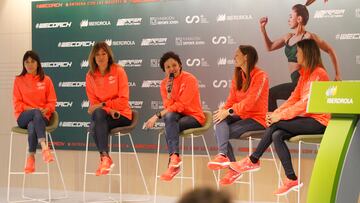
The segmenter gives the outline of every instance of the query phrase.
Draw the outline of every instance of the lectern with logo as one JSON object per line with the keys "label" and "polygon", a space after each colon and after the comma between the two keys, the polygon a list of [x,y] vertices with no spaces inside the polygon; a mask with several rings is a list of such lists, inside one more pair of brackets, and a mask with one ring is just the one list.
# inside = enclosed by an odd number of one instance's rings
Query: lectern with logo
{"label": "lectern with logo", "polygon": [[332,117],[326,129],[316,158],[309,186],[307,198],[307,203],[357,202],[360,190],[360,124],[359,120],[360,108],[360,81],[344,81],[340,82],[312,82],[310,97],[306,111],[313,113],[331,113]]}

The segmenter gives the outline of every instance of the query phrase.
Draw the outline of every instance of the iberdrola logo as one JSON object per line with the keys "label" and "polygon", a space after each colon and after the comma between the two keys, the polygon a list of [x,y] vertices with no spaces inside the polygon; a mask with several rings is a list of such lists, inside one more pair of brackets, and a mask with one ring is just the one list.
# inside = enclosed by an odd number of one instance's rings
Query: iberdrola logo
{"label": "iberdrola logo", "polygon": [[329,87],[326,91],[326,93],[325,93],[327,97],[332,97],[336,95],[337,91],[337,86],[333,86]]}

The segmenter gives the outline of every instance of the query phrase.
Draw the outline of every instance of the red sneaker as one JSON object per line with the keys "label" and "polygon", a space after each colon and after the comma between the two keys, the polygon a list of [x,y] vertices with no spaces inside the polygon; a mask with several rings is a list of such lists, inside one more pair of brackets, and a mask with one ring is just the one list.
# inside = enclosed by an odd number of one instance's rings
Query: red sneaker
{"label": "red sneaker", "polygon": [[207,165],[210,170],[216,170],[228,168],[228,167],[230,163],[230,162],[229,158],[221,154],[217,154],[219,155],[216,155],[214,159],[212,161],[208,162],[208,164]]}
{"label": "red sneaker", "polygon": [[115,165],[112,160],[109,156],[103,156],[102,155],[100,164],[96,172],[96,176],[104,175],[108,174]]}
{"label": "red sneaker", "polygon": [[34,172],[35,170],[35,160],[34,156],[28,156],[26,163],[25,169],[24,170],[25,174],[29,174]]}
{"label": "red sneaker", "polygon": [[233,183],[238,179],[240,179],[242,176],[242,174],[237,172],[238,171],[235,171],[231,169],[229,169],[227,173],[225,175],[220,181],[219,183],[223,186],[232,184]]}
{"label": "red sneaker", "polygon": [[180,167],[181,163],[182,165],[182,161],[181,159],[178,155],[174,154],[173,153],[170,157],[170,159],[168,167],[171,168],[176,168]]}
{"label": "red sneaker", "polygon": [[168,169],[160,176],[160,180],[165,181],[171,181],[180,171],[180,167],[168,167]]}
{"label": "red sneaker", "polygon": [[52,154],[51,153],[50,149],[48,147],[47,149],[43,149],[42,152],[42,157],[45,163],[49,163],[55,160],[54,159],[54,158]]}
{"label": "red sneaker", "polygon": [[237,162],[233,162],[228,166],[232,169],[240,173],[248,172],[252,172],[260,170],[260,161],[259,161],[256,163],[252,163],[249,157],[247,157]]}
{"label": "red sneaker", "polygon": [[282,186],[275,191],[274,194],[278,196],[282,196],[287,194],[288,193],[293,190],[295,191],[299,189],[299,188],[303,186],[303,183],[299,183],[298,180],[291,180],[286,178]]}

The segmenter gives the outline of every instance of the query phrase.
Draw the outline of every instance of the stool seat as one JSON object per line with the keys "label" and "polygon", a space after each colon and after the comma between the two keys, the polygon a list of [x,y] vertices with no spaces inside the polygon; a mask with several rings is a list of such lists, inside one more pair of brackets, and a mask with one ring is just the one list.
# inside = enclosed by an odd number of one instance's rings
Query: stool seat
{"label": "stool seat", "polygon": [[[59,122],[59,117],[57,112],[55,110],[52,115],[50,119],[49,124],[50,125],[46,126],[46,131],[50,133],[54,131],[55,131],[58,126]],[[17,126],[13,127],[12,127],[11,131],[15,133],[27,135],[28,133],[27,129],[21,128]]]}
{"label": "stool seat", "polygon": [[139,113],[137,111],[133,110],[132,113],[132,121],[131,125],[128,126],[118,127],[111,129],[110,134],[110,135],[114,136],[123,135],[131,132],[136,126],[138,121],[139,115]]}
{"label": "stool seat", "polygon": [[261,139],[263,136],[265,132],[265,130],[258,130],[254,131],[248,131],[244,133],[240,136],[240,139],[248,139],[249,137],[257,139]]}
{"label": "stool seat", "polygon": [[188,137],[192,135],[195,137],[201,136],[211,127],[212,121],[212,116],[211,112],[205,111],[204,112],[206,119],[206,121],[204,125],[202,127],[196,128],[192,128],[184,130],[179,134],[179,136],[184,137]]}
{"label": "stool seat", "polygon": [[324,134],[307,134],[305,135],[298,135],[289,139],[288,141],[293,143],[294,142],[298,142],[300,141],[312,143],[321,143],[321,142],[323,135]]}

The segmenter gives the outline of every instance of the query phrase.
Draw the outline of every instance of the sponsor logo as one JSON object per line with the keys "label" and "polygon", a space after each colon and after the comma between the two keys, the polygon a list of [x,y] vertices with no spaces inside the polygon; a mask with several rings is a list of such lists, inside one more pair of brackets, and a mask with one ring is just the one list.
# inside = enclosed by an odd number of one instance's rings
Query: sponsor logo
{"label": "sponsor logo", "polygon": [[141,109],[143,105],[143,101],[129,101],[129,104],[132,109]]}
{"label": "sponsor logo", "polygon": [[142,21],[142,18],[121,18],[123,19],[118,19],[117,22],[116,26],[128,26],[141,25]]}
{"label": "sponsor logo", "polygon": [[129,81],[128,84],[129,87],[136,87],[136,83],[134,82]]}
{"label": "sponsor logo", "polygon": [[212,44],[216,45],[223,44],[234,44],[236,43],[233,37],[229,36],[213,36],[211,39]]}
{"label": "sponsor logo", "polygon": [[133,46],[135,45],[135,41],[129,41],[131,40],[123,41],[115,41],[111,39],[106,39],[105,42],[110,46]]}
{"label": "sponsor logo", "polygon": [[142,88],[151,88],[160,87],[161,81],[162,80],[144,80],[142,84]]}
{"label": "sponsor logo", "polygon": [[205,101],[202,101],[202,109],[205,110],[210,110],[209,106],[208,105]]}
{"label": "sponsor logo", "polygon": [[330,86],[326,91],[325,93],[327,97],[331,97],[333,98],[327,98],[327,103],[330,104],[353,104],[353,99],[351,98],[336,98],[334,97],[337,93],[337,86]]}
{"label": "sponsor logo", "polygon": [[342,34],[337,34],[336,37],[337,40],[347,40],[360,39],[360,33],[340,33]]}
{"label": "sponsor logo", "polygon": [[358,9],[355,9],[355,17],[360,18],[360,8],[356,8]]}
{"label": "sponsor logo", "polygon": [[67,82],[59,82],[58,85],[60,87],[85,87],[86,85],[86,83],[85,82],[75,81],[69,81]]}
{"label": "sponsor logo", "polygon": [[151,101],[151,109],[157,110],[162,109],[164,108],[163,103],[162,101]]}
{"label": "sponsor logo", "polygon": [[360,65],[360,55],[357,55],[356,58],[356,64]]}
{"label": "sponsor logo", "polygon": [[88,108],[90,106],[90,102],[87,100],[83,100],[81,104],[81,108],[83,109],[84,108]]}
{"label": "sponsor logo", "polygon": [[164,16],[162,17],[150,17],[150,25],[170,25],[179,24],[179,21],[174,18],[176,17],[172,16]]}
{"label": "sponsor logo", "polygon": [[213,87],[216,88],[225,88],[230,87],[231,81],[232,80],[214,80],[213,83]]}
{"label": "sponsor logo", "polygon": [[252,15],[248,14],[242,15],[233,15],[219,14],[216,19],[217,22],[234,21],[246,20],[250,20],[253,19]]}
{"label": "sponsor logo", "polygon": [[110,26],[111,24],[111,22],[109,21],[90,21],[86,19],[87,20],[82,20],[80,23],[80,28],[86,27],[101,26]]}
{"label": "sponsor logo", "polygon": [[38,29],[45,29],[62,28],[66,28],[71,27],[72,22],[49,22],[47,23],[36,23],[35,28]]}
{"label": "sponsor logo", "polygon": [[160,67],[160,59],[150,59],[150,67]]}
{"label": "sponsor logo", "polygon": [[92,47],[95,43],[95,41],[74,41],[72,42],[60,42],[58,43],[58,47],[66,48],[67,47]]}
{"label": "sponsor logo", "polygon": [[142,65],[142,61],[144,60],[140,59],[130,59],[132,60],[128,59],[130,60],[119,60],[118,63],[125,67],[141,67]]}
{"label": "sponsor logo", "polygon": [[166,45],[167,39],[168,38],[144,38],[143,40],[142,38],[141,46],[161,46]]}
{"label": "sponsor logo", "polygon": [[331,10],[317,10],[314,15],[314,18],[341,18],[343,17],[345,13],[345,9],[335,9]]}
{"label": "sponsor logo", "polygon": [[72,107],[73,103],[74,102],[64,101],[59,101],[57,102],[56,103],[56,107],[64,107],[62,108]]}
{"label": "sponsor logo", "polygon": [[72,66],[72,62],[41,62],[41,66],[44,68],[68,68]]}
{"label": "sponsor logo", "polygon": [[59,126],[62,127],[78,128],[80,128],[85,127],[83,128],[88,128],[90,124],[90,122],[73,122],[67,121],[63,121],[59,123]]}
{"label": "sponsor logo", "polygon": [[189,67],[200,67],[198,66],[204,67],[208,67],[209,65],[207,61],[203,58],[189,58],[187,59],[186,60],[186,65]]}
{"label": "sponsor logo", "polygon": [[206,85],[201,82],[203,81],[198,80],[198,84],[199,88],[206,88]]}
{"label": "sponsor logo", "polygon": [[206,44],[204,40],[203,41],[200,37],[194,36],[196,37],[176,37],[175,40],[175,45],[178,46],[187,46],[200,45],[204,45]]}
{"label": "sponsor logo", "polygon": [[234,65],[235,62],[234,59],[229,59],[226,57],[220,57],[217,61],[217,65],[220,66]]}
{"label": "sponsor logo", "polygon": [[36,85],[38,90],[44,90],[45,88],[45,82],[37,82]]}
{"label": "sponsor logo", "polygon": [[89,67],[89,63],[88,60],[83,60],[80,64],[81,69],[84,68],[85,68]]}
{"label": "sponsor logo", "polygon": [[205,15],[194,15],[192,16],[186,16],[185,18],[185,22],[188,24],[204,24],[209,23],[208,19],[205,17],[203,16]]}
{"label": "sponsor logo", "polygon": [[55,8],[62,7],[63,5],[63,3],[47,3],[43,4],[40,4],[36,5],[36,8]]}

